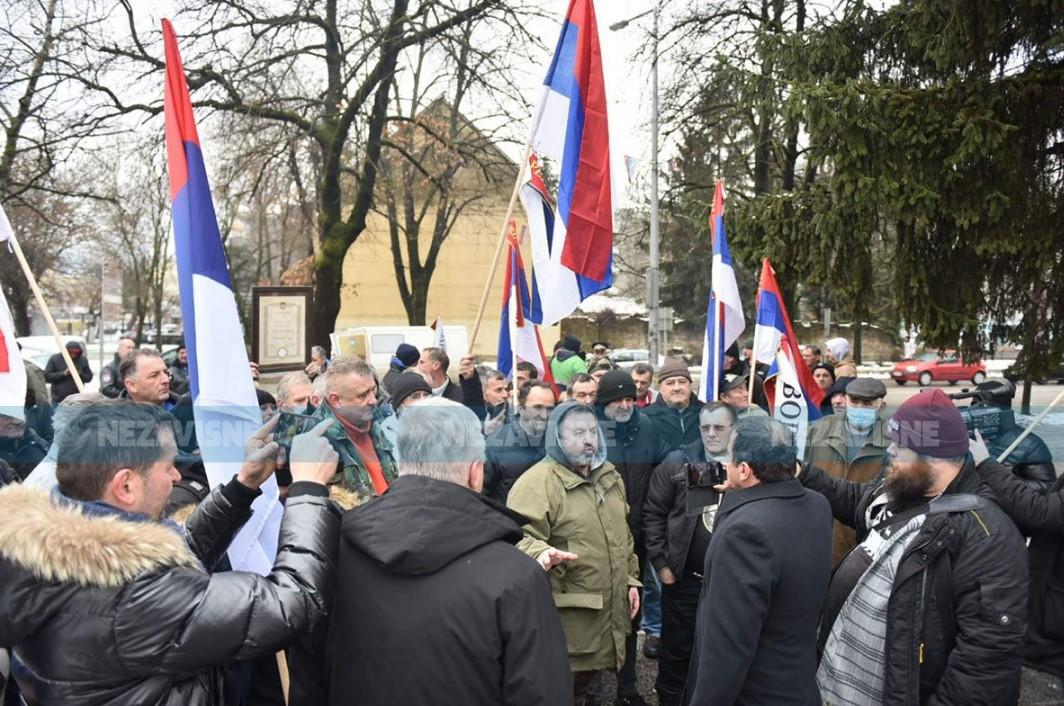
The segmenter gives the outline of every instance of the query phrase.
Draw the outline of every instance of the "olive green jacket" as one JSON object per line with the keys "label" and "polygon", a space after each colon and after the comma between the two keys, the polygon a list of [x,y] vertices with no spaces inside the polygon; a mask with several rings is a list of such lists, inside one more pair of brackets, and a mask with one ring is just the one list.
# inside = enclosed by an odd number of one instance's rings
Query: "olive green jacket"
{"label": "olive green jacket", "polygon": [[554,600],[562,619],[572,671],[619,670],[625,658],[625,639],[631,629],[628,587],[640,586],[638,562],[627,520],[628,511],[622,478],[611,463],[603,462],[586,478],[548,456],[523,474],[509,492],[507,506],[529,518],[517,547],[534,559],[549,547],[577,554],[577,559],[554,567],[549,574]]}
{"label": "olive green jacket", "polygon": [[[333,423],[324,434],[339,456],[337,473],[329,484],[338,484],[346,491],[355,495],[354,505],[360,505],[374,496],[374,489],[365,465],[358,451],[328,404],[323,402],[315,412],[316,422],[325,419],[332,419]],[[384,477],[390,484],[397,476],[397,455],[395,449],[397,431],[395,415],[374,415],[370,433],[373,440],[373,445],[381,464]]]}

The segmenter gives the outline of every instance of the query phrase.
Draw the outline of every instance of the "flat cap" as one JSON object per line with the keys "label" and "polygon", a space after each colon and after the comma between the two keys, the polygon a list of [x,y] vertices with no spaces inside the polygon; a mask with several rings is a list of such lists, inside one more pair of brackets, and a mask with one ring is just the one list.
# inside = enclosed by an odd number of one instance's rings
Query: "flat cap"
{"label": "flat cap", "polygon": [[845,388],[845,393],[850,396],[860,399],[869,400],[875,400],[886,396],[887,392],[886,388],[883,382],[876,379],[865,377],[859,377],[850,381]]}

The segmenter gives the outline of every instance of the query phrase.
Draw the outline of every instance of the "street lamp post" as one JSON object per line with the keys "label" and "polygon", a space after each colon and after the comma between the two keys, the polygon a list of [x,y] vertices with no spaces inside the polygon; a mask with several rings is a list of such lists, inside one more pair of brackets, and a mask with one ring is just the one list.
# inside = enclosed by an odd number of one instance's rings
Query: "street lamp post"
{"label": "street lamp post", "polygon": [[651,191],[649,264],[647,270],[647,304],[649,317],[648,328],[648,342],[649,358],[652,365],[658,366],[660,340],[659,327],[659,268],[660,256],[659,247],[660,241],[658,164],[659,154],[659,102],[658,65],[659,9],[656,3],[654,8],[610,25],[610,30],[617,31],[626,28],[631,22],[649,14],[653,14],[652,99],[651,132]]}

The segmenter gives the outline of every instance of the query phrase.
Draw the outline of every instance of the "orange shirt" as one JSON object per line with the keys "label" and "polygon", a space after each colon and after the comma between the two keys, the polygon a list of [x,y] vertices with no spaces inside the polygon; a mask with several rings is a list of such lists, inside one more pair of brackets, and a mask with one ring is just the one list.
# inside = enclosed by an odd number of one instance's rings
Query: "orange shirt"
{"label": "orange shirt", "polygon": [[388,483],[384,476],[381,464],[373,444],[372,434],[368,430],[364,431],[349,422],[337,413],[336,417],[356,448],[367,471],[374,489],[375,495],[382,495],[388,488]]}

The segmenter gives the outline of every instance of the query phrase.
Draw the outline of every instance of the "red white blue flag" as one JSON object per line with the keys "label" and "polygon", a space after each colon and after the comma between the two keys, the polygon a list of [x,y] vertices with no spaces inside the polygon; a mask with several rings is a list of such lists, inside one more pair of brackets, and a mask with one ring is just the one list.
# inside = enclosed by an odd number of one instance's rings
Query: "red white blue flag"
{"label": "red white blue flag", "polygon": [[755,362],[771,365],[765,384],[765,390],[773,416],[790,428],[793,433],[799,456],[803,454],[809,423],[820,418],[820,405],[823,399],[823,392],[816,383],[809,368],[804,362],[771,264],[767,258],[763,262],[757,301],[757,319],[755,328],[753,358]]}
{"label": "red white blue flag", "polygon": [[711,275],[711,287],[707,309],[707,318],[704,342],[699,397],[707,402],[717,400],[722,375],[724,354],[728,347],[741,336],[746,326],[732,258],[728,244],[724,223],[724,182],[719,180],[716,184],[710,219],[710,224],[713,252]]}
{"label": "red white blue flag", "polygon": [[539,157],[551,159],[558,178],[557,213],[551,247],[560,249],[558,261],[572,272],[607,286],[611,271],[613,236],[613,208],[607,106],[602,59],[593,0],[571,0],[532,124],[530,140],[534,151]]}
{"label": "red white blue flag", "polygon": [[[162,20],[166,68],[164,104],[169,175],[179,290],[189,362],[189,373],[197,439],[211,486],[229,481],[240,467],[245,442],[261,425],[261,415],[251,374],[228,266],[216,218],[186,80],[173,28],[169,20]],[[233,569],[269,573],[276,555],[281,513],[276,481],[271,475],[254,504],[252,519],[243,527],[228,548]]]}
{"label": "red white blue flag", "polygon": [[565,229],[556,216],[554,202],[543,180],[539,160],[535,154],[530,159],[530,178],[521,188],[520,195],[525,210],[531,238],[532,256],[532,305],[530,316],[534,323],[549,326],[572,314],[583,300],[592,294],[612,286],[612,270],[602,282],[576,273],[562,263],[563,244],[566,236]]}
{"label": "red white blue flag", "polygon": [[509,249],[504,286],[500,331],[497,352],[497,367],[508,379],[513,377],[515,363],[525,361],[532,363],[537,369],[540,379],[553,383],[550,367],[542,345],[538,329],[531,318],[532,301],[525,273],[524,265],[516,235],[516,224],[511,220],[509,233],[507,237]]}

